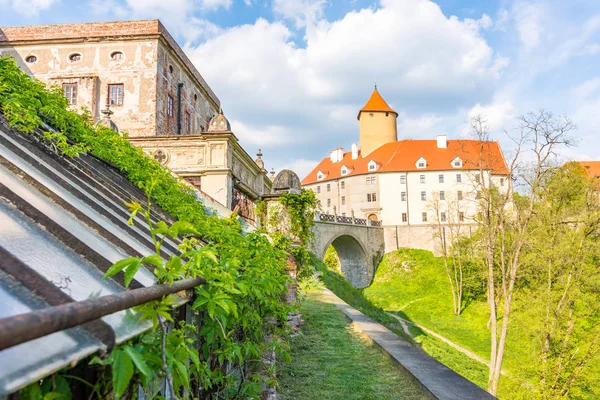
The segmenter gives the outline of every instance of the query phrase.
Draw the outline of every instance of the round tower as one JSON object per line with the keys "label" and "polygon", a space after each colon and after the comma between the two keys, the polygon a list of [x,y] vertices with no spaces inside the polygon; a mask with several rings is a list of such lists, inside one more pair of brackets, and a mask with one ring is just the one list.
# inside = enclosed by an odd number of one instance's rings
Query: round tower
{"label": "round tower", "polygon": [[361,156],[364,157],[384,144],[397,141],[397,127],[396,122],[398,114],[392,109],[388,105],[379,93],[376,86],[370,98],[363,108],[358,113],[360,140]]}

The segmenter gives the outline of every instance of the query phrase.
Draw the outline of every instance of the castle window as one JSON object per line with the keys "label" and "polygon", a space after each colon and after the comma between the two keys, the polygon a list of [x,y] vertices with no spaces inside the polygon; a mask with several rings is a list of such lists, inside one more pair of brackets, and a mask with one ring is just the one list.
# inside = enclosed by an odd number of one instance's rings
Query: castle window
{"label": "castle window", "polygon": [[456,182],[458,183],[462,182],[462,179],[461,174],[456,174]]}
{"label": "castle window", "polygon": [[111,105],[123,105],[123,99],[124,85],[122,84],[109,84],[108,87],[108,104]]}
{"label": "castle window", "polygon": [[194,94],[194,101],[197,101],[198,96],[196,95],[198,94]]}
{"label": "castle window", "polygon": [[425,175],[420,175],[420,183],[426,183],[426,180]]}
{"label": "castle window", "polygon": [[123,54],[123,53],[119,51],[114,51],[116,52],[111,53],[110,58],[115,61],[122,60],[124,55]]}
{"label": "castle window", "polygon": [[367,177],[366,180],[366,184],[368,185],[372,185],[376,184],[376,177]]}
{"label": "castle window", "polygon": [[501,186],[503,187],[505,182],[504,178],[500,178],[500,186]]}
{"label": "castle window", "polygon": [[439,196],[440,200],[445,200],[445,193],[444,191],[440,191],[440,195]]}
{"label": "castle window", "polygon": [[76,62],[81,60],[82,59],[82,55],[79,53],[74,53],[69,56],[69,60],[72,62]]}
{"label": "castle window", "polygon": [[376,199],[376,193],[368,193],[367,196],[367,202],[374,202],[378,201]]}
{"label": "castle window", "polygon": [[65,83],[62,85],[63,89],[63,95],[67,100],[69,105],[76,105],[77,103],[77,83]]}
{"label": "castle window", "polygon": [[168,116],[173,116],[173,99],[169,94],[167,104],[167,112]]}
{"label": "castle window", "polygon": [[33,55],[29,55],[31,56],[26,57],[25,61],[28,63],[35,63],[37,61],[37,57]]}
{"label": "castle window", "polygon": [[320,171],[318,171],[317,175],[317,179],[320,180],[324,179],[324,174]]}
{"label": "castle window", "polygon": [[427,222],[427,214],[428,213],[424,212],[422,214],[422,220],[423,222]]}
{"label": "castle window", "polygon": [[341,189],[345,189],[345,181],[342,181],[340,184]]}
{"label": "castle window", "polygon": [[331,205],[331,199],[327,199],[327,207],[330,207]]}
{"label": "castle window", "polygon": [[421,199],[422,201],[426,201],[426,193],[425,191],[421,191]]}
{"label": "castle window", "polygon": [[173,73],[174,69],[172,65],[169,65],[169,72],[172,73]]}
{"label": "castle window", "polygon": [[417,168],[426,168],[427,166],[427,161],[422,157],[418,159],[416,163]]}
{"label": "castle window", "polygon": [[407,213],[402,213],[402,222],[407,222]]}
{"label": "castle window", "polygon": [[463,199],[463,195],[462,191],[457,191],[457,196],[458,200],[462,200]]}
{"label": "castle window", "polygon": [[400,178],[400,182],[401,184],[405,184],[406,182],[406,177],[405,175],[401,175]]}
{"label": "castle window", "polygon": [[440,217],[441,222],[446,222],[446,212],[441,212]]}
{"label": "castle window", "polygon": [[378,166],[376,162],[372,160],[368,163],[368,170],[371,171],[376,170]]}
{"label": "castle window", "polygon": [[191,118],[190,113],[186,111],[185,114],[185,130],[187,134],[190,134],[191,132]]}
{"label": "castle window", "polygon": [[319,195],[321,192],[321,186],[319,186],[321,185],[317,186],[317,189],[316,191]]}
{"label": "castle window", "polygon": [[341,175],[344,175],[348,174],[348,170],[344,165],[341,169]]}
{"label": "castle window", "polygon": [[459,212],[459,221],[462,222],[464,221],[464,212]]}
{"label": "castle window", "polygon": [[455,168],[459,168],[462,167],[462,160],[458,157],[456,157],[452,162],[452,166]]}
{"label": "castle window", "polygon": [[327,184],[327,192],[330,192],[331,190],[331,185],[329,184]]}
{"label": "castle window", "polygon": [[345,196],[341,196],[341,205],[345,205],[345,200],[346,200]]}
{"label": "castle window", "polygon": [[401,201],[406,201],[406,192],[401,192]]}
{"label": "castle window", "polygon": [[439,183],[444,183],[444,176],[445,175],[441,174],[439,176]]}

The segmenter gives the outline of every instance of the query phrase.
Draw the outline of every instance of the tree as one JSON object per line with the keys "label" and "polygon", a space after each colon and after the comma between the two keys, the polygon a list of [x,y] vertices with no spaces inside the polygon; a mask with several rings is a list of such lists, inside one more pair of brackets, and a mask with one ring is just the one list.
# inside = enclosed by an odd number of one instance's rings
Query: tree
{"label": "tree", "polygon": [[506,342],[515,292],[523,262],[524,250],[531,234],[530,227],[538,198],[551,169],[556,150],[561,146],[568,146],[572,143],[567,134],[575,128],[572,122],[564,117],[558,117],[549,112],[542,110],[521,116],[516,137],[508,136],[515,142],[515,153],[507,167],[511,177],[522,186],[523,196],[513,202],[512,190],[498,190],[489,174],[496,160],[489,159],[493,154],[488,150],[489,142],[489,132],[485,119],[479,116],[471,119],[471,128],[480,143],[479,160],[475,160],[479,176],[478,184],[481,195],[478,214],[476,218],[481,240],[480,248],[483,252],[481,256],[488,273],[487,284],[487,293],[490,317],[491,351],[488,384],[488,390],[491,394],[496,395],[506,347]]}
{"label": "tree", "polygon": [[539,194],[539,199],[534,209],[528,250],[529,256],[525,263],[532,278],[530,299],[539,299],[537,304],[532,302],[532,306],[539,308],[541,319],[536,325],[535,333],[539,340],[538,366],[540,395],[546,399],[567,398],[572,388],[585,386],[585,382],[576,382],[586,378],[584,373],[593,358],[600,350],[600,296],[599,292],[600,278],[598,235],[600,231],[600,204],[598,194],[598,185],[579,164],[570,163],[552,172]]}

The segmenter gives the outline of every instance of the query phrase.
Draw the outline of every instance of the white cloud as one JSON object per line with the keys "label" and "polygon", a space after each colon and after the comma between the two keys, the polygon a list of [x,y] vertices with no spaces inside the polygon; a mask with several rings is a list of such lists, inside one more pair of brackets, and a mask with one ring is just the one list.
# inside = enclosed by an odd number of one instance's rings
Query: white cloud
{"label": "white cloud", "polygon": [[293,21],[297,28],[303,27],[314,24],[319,19],[322,17],[324,8],[327,2],[326,0],[274,0],[273,5],[273,11],[285,18]]}
{"label": "white cloud", "polygon": [[232,0],[202,0],[201,3],[201,8],[211,10],[216,10],[220,8],[223,8],[227,10],[231,8]]}
{"label": "white cloud", "polygon": [[237,121],[231,126],[243,143],[264,147],[269,141],[282,150],[274,164],[282,165],[287,162],[284,157],[306,159],[306,153],[319,158],[331,148],[348,145],[358,140],[357,112],[368,99],[375,81],[387,102],[399,112],[421,120],[401,122],[405,132],[432,134],[438,111],[453,114],[462,107],[471,107],[475,101],[484,102],[489,98],[509,59],[496,55],[480,34],[480,30],[490,28],[491,20],[486,15],[475,22],[445,16],[434,2],[423,0],[392,1],[384,0],[378,8],[368,8],[348,13],[337,21],[313,20],[302,42],[284,23],[294,17],[305,18],[304,14],[293,13],[294,8],[288,8],[283,21],[257,20],[253,23],[226,29],[197,46],[187,46],[186,51],[206,80],[220,97],[229,119]]}
{"label": "white cloud", "polygon": [[508,127],[506,125],[516,117],[516,109],[511,101],[505,100],[507,101],[502,101],[492,102],[491,104],[483,105],[477,103],[468,113],[468,119],[478,116],[481,116],[485,119],[490,130],[492,132],[501,130]]}
{"label": "white cloud", "polygon": [[527,50],[532,50],[540,45],[543,30],[541,21],[542,17],[542,7],[539,3],[527,1],[519,1],[514,6],[513,10],[516,28],[523,46]]}
{"label": "white cloud", "polygon": [[46,10],[50,8],[55,4],[59,2],[59,0],[13,0],[11,1],[0,1],[0,7],[6,5],[10,4],[14,11],[25,16],[30,17],[38,15],[42,11]]}

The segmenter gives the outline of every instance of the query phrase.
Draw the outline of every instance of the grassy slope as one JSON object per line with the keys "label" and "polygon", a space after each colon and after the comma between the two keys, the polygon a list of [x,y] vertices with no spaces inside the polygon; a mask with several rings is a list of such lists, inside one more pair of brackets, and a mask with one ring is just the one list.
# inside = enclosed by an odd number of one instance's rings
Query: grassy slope
{"label": "grassy slope", "polygon": [[359,334],[352,330],[350,322],[335,305],[320,301],[318,291],[310,291],[302,302],[301,309],[305,322],[299,335],[291,339],[291,354],[293,362],[289,364],[280,363],[278,375],[282,399],[425,399],[416,385],[375,346],[364,341]]}
{"label": "grassy slope", "polygon": [[[460,316],[455,316],[452,311],[452,298],[442,259],[435,257],[428,251],[404,249],[386,255],[378,268],[372,285],[363,291],[364,297],[376,306],[393,312],[432,330],[489,360],[490,343],[489,332],[486,326],[489,314],[485,300],[471,302]],[[533,367],[537,361],[535,357],[535,340],[527,330],[528,322],[534,316],[528,315],[531,311],[516,299],[513,317],[513,325],[509,333],[503,369],[509,375],[501,378],[499,394],[500,398],[527,398],[531,393],[524,382],[529,381],[533,382],[536,378],[532,373]],[[439,358],[437,343],[425,335],[421,344],[427,352],[484,388],[487,377],[487,368],[474,361],[470,362],[472,373],[464,370],[465,365],[452,366],[452,360]],[[408,270],[402,269],[402,263],[409,266]]]}

